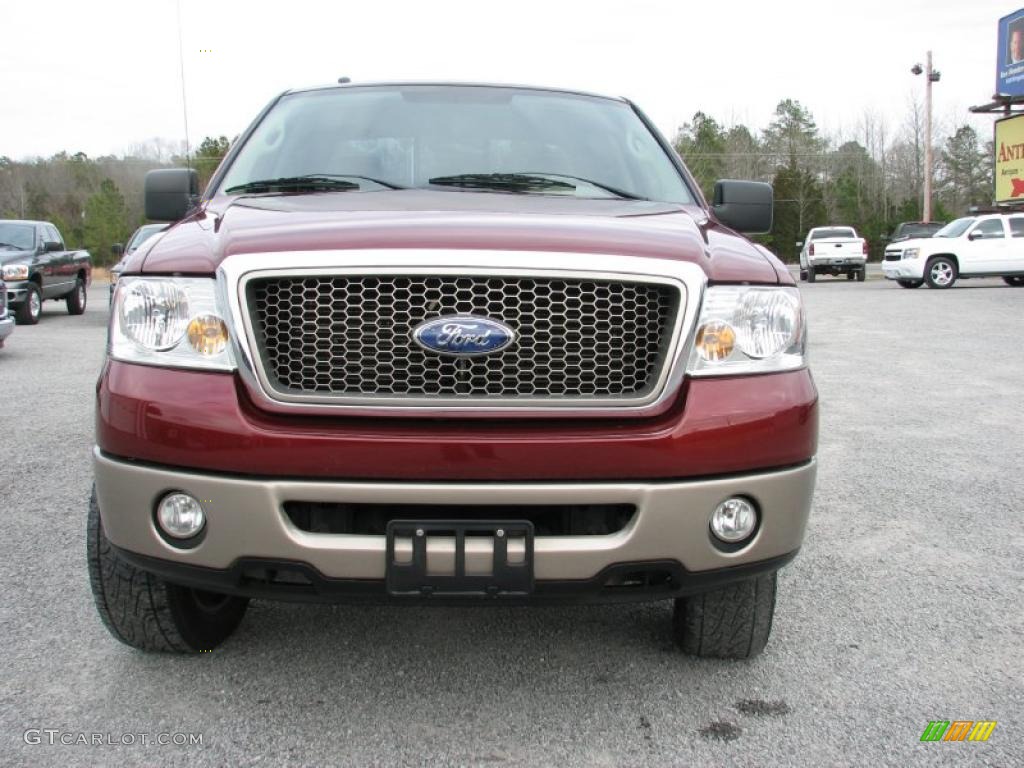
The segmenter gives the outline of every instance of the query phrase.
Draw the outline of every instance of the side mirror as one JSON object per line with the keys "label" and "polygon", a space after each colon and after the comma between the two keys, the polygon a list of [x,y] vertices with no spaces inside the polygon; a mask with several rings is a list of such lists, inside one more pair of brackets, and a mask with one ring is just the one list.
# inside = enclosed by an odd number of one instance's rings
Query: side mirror
{"label": "side mirror", "polygon": [[968,239],[972,241],[984,238],[984,234],[976,230],[968,234]]}
{"label": "side mirror", "polygon": [[716,218],[725,225],[740,232],[748,234],[761,234],[771,231],[773,216],[773,191],[771,185],[763,182],[728,180],[720,180],[715,183],[712,210]]}
{"label": "side mirror", "polygon": [[63,250],[63,246],[60,242],[56,241],[44,241],[43,252],[57,252]]}
{"label": "side mirror", "polygon": [[124,248],[123,244],[119,243],[116,243],[111,246],[111,253],[115,258],[119,258],[123,255]]}
{"label": "side mirror", "polygon": [[194,169],[154,169],[146,174],[144,188],[145,214],[148,219],[156,221],[177,221],[185,217],[194,206],[198,195],[198,174]]}

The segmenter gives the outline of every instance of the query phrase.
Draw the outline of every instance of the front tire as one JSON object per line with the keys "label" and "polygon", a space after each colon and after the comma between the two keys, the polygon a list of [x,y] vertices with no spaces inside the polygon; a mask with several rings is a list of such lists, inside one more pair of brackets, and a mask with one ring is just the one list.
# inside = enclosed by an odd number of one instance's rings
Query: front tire
{"label": "front tire", "polygon": [[930,288],[945,289],[952,287],[958,278],[958,272],[956,262],[951,258],[944,256],[939,256],[931,259],[928,263],[925,270],[925,280]]}
{"label": "front tire", "polygon": [[71,315],[80,315],[85,312],[87,301],[87,292],[84,280],[80,278],[76,281],[74,290],[66,296],[67,311]]}
{"label": "front tire", "polygon": [[15,313],[15,318],[18,325],[34,325],[38,323],[41,316],[42,306],[42,300],[41,293],[38,286],[34,282],[30,282],[26,291],[26,295],[23,301],[18,307]]}
{"label": "front tire", "polygon": [[1004,282],[1008,285],[1014,287],[1024,287],[1024,276],[1008,276],[1003,278]]}
{"label": "front tire", "polygon": [[673,618],[673,639],[686,654],[707,658],[746,659],[758,655],[766,645],[770,634],[774,612],[777,588],[777,572],[733,583],[712,591],[676,600]]}
{"label": "front tire", "polygon": [[915,289],[920,287],[925,282],[922,280],[898,279],[897,284],[901,287],[907,289]]}
{"label": "front tire", "polygon": [[171,584],[128,563],[119,556],[104,533],[94,487],[89,503],[87,533],[87,556],[91,589],[100,618],[110,633],[121,642],[140,650],[179,653],[196,653],[214,649],[232,634],[242,620],[248,604],[248,599],[216,594]]}

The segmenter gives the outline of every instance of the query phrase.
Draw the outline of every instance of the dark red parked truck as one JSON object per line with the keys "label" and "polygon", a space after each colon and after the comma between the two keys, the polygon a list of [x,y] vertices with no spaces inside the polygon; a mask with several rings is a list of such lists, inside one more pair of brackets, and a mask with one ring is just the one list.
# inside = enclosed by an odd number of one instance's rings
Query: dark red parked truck
{"label": "dark red parked truck", "polygon": [[685,651],[701,656],[749,657],[769,639],[778,572],[800,549],[816,479],[817,394],[805,360],[806,323],[800,295],[782,263],[737,233],[769,230],[773,195],[766,184],[721,180],[709,206],[675,152],[629,101],[551,89],[466,85],[346,84],[286,92],[272,102],[233,146],[200,199],[190,170],[153,171],[146,181],[148,218],[177,223],[134,253],[116,285],[106,361],[97,386],[95,485],[88,521],[88,568],[99,614],[116,638],[141,649],[190,652],[213,649],[239,625],[250,598],[451,604],[675,599],[674,637]]}

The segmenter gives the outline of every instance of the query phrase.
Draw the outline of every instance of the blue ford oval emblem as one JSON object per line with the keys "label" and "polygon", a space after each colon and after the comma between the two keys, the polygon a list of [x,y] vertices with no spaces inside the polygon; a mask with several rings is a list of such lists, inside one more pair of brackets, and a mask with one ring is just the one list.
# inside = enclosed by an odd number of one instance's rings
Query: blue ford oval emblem
{"label": "blue ford oval emblem", "polygon": [[484,317],[472,315],[458,315],[435,318],[419,324],[413,331],[413,341],[423,349],[440,354],[454,356],[472,356],[496,353],[507,348],[515,341],[516,335],[513,329],[501,322]]}

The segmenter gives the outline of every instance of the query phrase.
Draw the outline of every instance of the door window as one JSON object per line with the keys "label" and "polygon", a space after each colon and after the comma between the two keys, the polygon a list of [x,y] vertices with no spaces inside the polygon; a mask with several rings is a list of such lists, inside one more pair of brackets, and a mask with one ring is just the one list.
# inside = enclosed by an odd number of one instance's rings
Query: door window
{"label": "door window", "polygon": [[1005,234],[1001,219],[990,219],[980,222],[974,229],[971,234],[982,239],[991,239],[1004,238]]}

